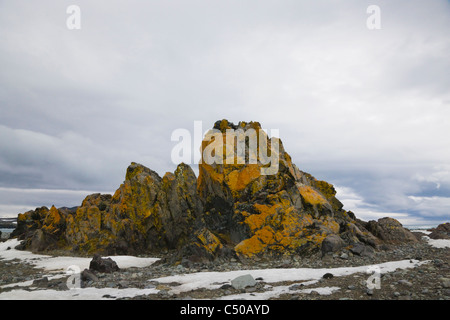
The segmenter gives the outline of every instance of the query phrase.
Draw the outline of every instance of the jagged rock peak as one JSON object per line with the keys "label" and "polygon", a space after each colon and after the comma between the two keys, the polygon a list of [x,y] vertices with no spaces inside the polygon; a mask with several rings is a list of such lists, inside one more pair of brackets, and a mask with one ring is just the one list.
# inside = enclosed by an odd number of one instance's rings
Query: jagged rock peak
{"label": "jagged rock peak", "polygon": [[[343,209],[343,205],[336,197],[336,190],[332,185],[298,169],[284,148],[280,140],[261,135],[266,143],[268,154],[277,156],[269,163],[262,161],[258,152],[257,161],[250,163],[249,141],[245,142],[244,154],[238,154],[232,163],[200,163],[198,179],[190,166],[183,163],[179,164],[174,172],[168,172],[162,178],[154,171],[143,165],[133,162],[127,168],[124,181],[113,195],[92,194],[86,197],[77,211],[44,207],[19,215],[17,228],[13,234],[23,241],[22,248],[43,251],[58,248],[88,253],[113,254],[127,254],[176,252],[175,258],[201,261],[234,257],[245,259],[259,256],[302,255],[320,252],[324,254],[338,250],[343,247],[354,247],[356,252],[370,252],[380,244],[411,241],[415,239],[394,219],[365,222],[358,220],[354,214]],[[225,143],[227,129],[253,129],[259,133],[263,131],[260,122],[240,122],[236,124],[224,119],[215,122],[213,129],[219,130]],[[236,146],[222,148],[224,157],[236,150]],[[201,148],[207,148],[213,141],[205,137]],[[272,167],[276,159],[275,170],[269,174],[264,170]]]}

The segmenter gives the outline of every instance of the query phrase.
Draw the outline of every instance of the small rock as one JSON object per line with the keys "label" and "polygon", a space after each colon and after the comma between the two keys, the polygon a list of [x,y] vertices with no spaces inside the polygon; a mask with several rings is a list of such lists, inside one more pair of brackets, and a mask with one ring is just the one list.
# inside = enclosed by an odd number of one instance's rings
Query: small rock
{"label": "small rock", "polygon": [[33,282],[33,286],[44,287],[48,287],[49,282],[48,277],[42,277],[44,278],[34,280]]}
{"label": "small rock", "polygon": [[324,279],[329,279],[333,278],[333,274],[329,273],[325,273],[323,276]]}
{"label": "small rock", "polygon": [[289,290],[298,290],[304,286],[303,284],[295,284],[291,286],[290,285]]}
{"label": "small rock", "polygon": [[84,269],[81,273],[81,280],[83,281],[87,281],[91,280],[91,281],[95,282],[99,281],[98,277],[91,271],[87,269]]}
{"label": "small rock", "polygon": [[367,295],[372,296],[374,294],[374,290],[372,289],[367,289],[366,292]]}
{"label": "small rock", "polygon": [[233,287],[229,284],[225,284],[221,286],[220,289],[228,290],[229,289]]}
{"label": "small rock", "polygon": [[146,284],[144,288],[145,289],[154,289],[157,287],[153,284]]}
{"label": "small rock", "polygon": [[408,286],[409,287],[413,286],[414,285],[410,282],[406,280],[399,280],[398,283],[404,285]]}
{"label": "small rock", "polygon": [[443,277],[439,279],[441,281],[441,285],[445,288],[450,288],[450,279],[448,278]]}
{"label": "small rock", "polygon": [[231,283],[232,287],[239,290],[239,289],[243,289],[249,286],[254,286],[256,285],[256,281],[250,274],[246,274],[238,277],[232,280],[231,279]]}
{"label": "small rock", "polygon": [[349,257],[350,256],[346,253],[342,253],[340,256],[341,259],[347,260]]}
{"label": "small rock", "polygon": [[356,288],[356,286],[354,285],[349,285],[347,288],[350,290],[355,290]]}
{"label": "small rock", "polygon": [[399,292],[395,292],[392,294],[396,297],[399,297],[401,294]]}

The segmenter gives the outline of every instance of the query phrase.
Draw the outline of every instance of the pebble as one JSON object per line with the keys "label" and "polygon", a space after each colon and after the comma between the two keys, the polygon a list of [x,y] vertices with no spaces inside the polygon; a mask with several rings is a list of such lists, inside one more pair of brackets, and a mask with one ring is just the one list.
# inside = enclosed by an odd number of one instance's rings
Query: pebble
{"label": "pebble", "polygon": [[346,253],[342,253],[340,257],[342,259],[347,260],[349,257],[350,256]]}
{"label": "pebble", "polygon": [[406,280],[402,280],[404,279],[398,281],[398,283],[402,285],[405,285],[409,287],[412,287],[413,285],[412,283]]}
{"label": "pebble", "polygon": [[448,278],[443,277],[438,280],[440,280],[443,287],[446,288],[450,288],[450,279]]}

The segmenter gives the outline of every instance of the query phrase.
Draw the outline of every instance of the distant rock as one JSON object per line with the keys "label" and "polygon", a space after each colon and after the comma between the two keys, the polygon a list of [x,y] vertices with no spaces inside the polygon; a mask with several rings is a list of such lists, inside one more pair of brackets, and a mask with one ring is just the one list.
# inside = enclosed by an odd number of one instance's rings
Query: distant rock
{"label": "distant rock", "polygon": [[436,228],[431,229],[431,233],[427,235],[432,239],[450,239],[450,224],[449,222],[438,225]]}
{"label": "distant rock", "polygon": [[392,244],[396,244],[408,242],[416,242],[418,241],[414,234],[407,229],[403,227],[401,223],[397,220],[389,217],[378,219],[378,221],[370,221],[365,225],[366,229],[372,233],[376,237],[381,240],[385,243]]}

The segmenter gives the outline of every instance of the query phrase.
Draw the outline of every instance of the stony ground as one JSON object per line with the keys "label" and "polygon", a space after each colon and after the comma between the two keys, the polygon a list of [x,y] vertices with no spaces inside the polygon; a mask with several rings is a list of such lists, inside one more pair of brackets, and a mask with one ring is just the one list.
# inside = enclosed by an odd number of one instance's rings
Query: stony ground
{"label": "stony ground", "polygon": [[[288,300],[292,299],[311,300],[345,300],[349,299],[364,300],[378,299],[385,300],[450,300],[450,248],[433,248],[424,241],[418,243],[399,246],[394,249],[375,252],[373,255],[363,257],[353,254],[349,251],[344,251],[324,257],[318,255],[308,258],[294,257],[273,261],[263,261],[243,262],[234,260],[225,263],[192,265],[187,267],[181,265],[175,266],[162,263],[158,263],[144,268],[130,268],[109,274],[105,273],[96,273],[96,278],[84,279],[83,287],[110,288],[157,288],[160,293],[143,296],[138,296],[131,299],[213,299],[240,293],[256,294],[280,285],[288,286],[294,290],[273,299]],[[216,290],[198,289],[174,295],[170,289],[179,284],[175,283],[164,284],[149,280],[165,276],[205,271],[227,271],[249,269],[284,268],[321,268],[350,267],[375,264],[397,260],[412,259],[421,261],[430,260],[430,262],[411,269],[399,270],[381,275],[380,282],[380,289],[367,289],[366,279],[370,276],[364,272],[340,277],[329,275],[313,285],[305,285],[298,281],[274,283],[267,284],[263,278],[256,281],[256,285],[238,290],[227,284]],[[31,290],[38,288],[45,288],[59,290],[68,290],[66,283],[67,277],[50,280],[44,276],[49,273],[35,268],[30,265],[17,260],[6,261],[0,259],[0,293],[16,289],[13,284],[29,281],[22,289]],[[330,295],[321,295],[313,290],[308,293],[298,293],[294,288],[339,287],[340,289]]]}

